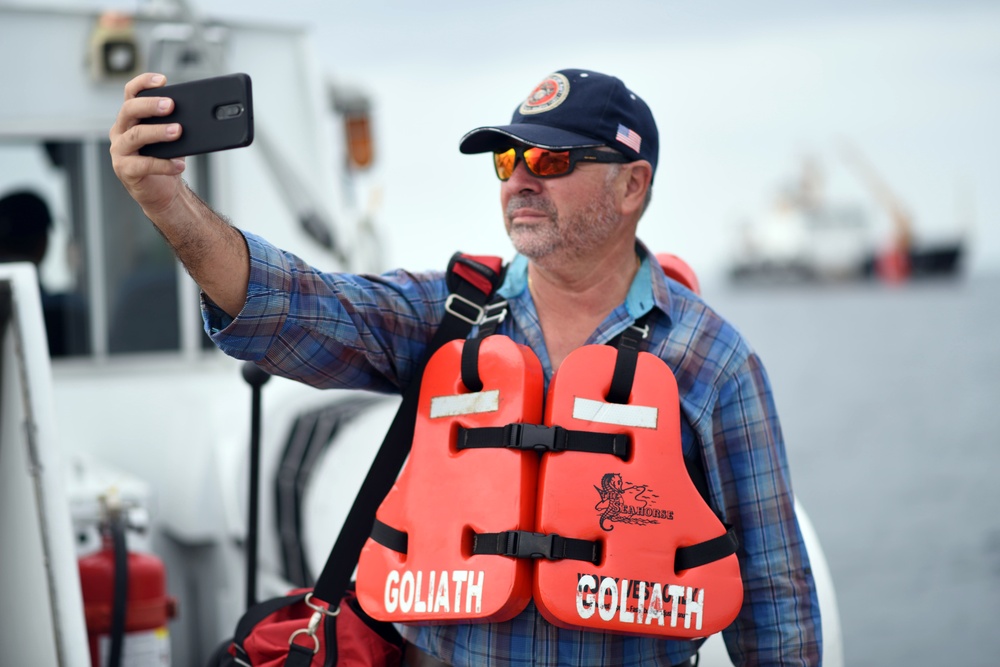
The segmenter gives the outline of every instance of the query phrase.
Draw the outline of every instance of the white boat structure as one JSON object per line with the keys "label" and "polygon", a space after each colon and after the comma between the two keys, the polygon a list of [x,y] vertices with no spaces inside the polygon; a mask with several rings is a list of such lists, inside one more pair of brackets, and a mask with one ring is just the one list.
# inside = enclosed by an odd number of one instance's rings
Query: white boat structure
{"label": "white boat structure", "polygon": [[[163,639],[169,650],[122,664],[199,665],[232,632],[245,604],[250,389],[242,378],[241,364],[216,350],[202,331],[196,287],[117,181],[110,165],[107,133],[120,104],[123,83],[137,71],[161,71],[173,82],[238,71],[252,75],[256,141],[248,148],[189,159],[188,181],[202,197],[230,218],[316,264],[333,270],[376,271],[384,269],[373,211],[379,185],[372,163],[369,100],[358,90],[331,80],[314,54],[309,32],[302,27],[215,20],[197,15],[186,2],[147,3],[129,14],[106,12],[100,5],[67,7],[0,2],[0,72],[6,93],[0,109],[0,196],[22,189],[42,195],[53,214],[46,255],[39,267],[29,262],[0,263],[0,535],[0,598],[19,613],[5,613],[0,633],[3,663],[90,667],[92,652],[103,661],[108,648],[87,625],[77,561],[100,549],[101,498],[117,498],[127,509],[129,550],[156,555],[165,564],[168,593],[177,610]],[[309,585],[324,561],[399,399],[349,391],[321,391],[276,378],[263,389],[259,598],[283,594],[292,586]],[[832,580],[814,529],[799,508],[823,602],[826,665],[844,664],[839,619]],[[728,664],[721,640],[712,637],[703,652],[703,665]],[[57,327],[45,312],[55,307],[63,315]]]}

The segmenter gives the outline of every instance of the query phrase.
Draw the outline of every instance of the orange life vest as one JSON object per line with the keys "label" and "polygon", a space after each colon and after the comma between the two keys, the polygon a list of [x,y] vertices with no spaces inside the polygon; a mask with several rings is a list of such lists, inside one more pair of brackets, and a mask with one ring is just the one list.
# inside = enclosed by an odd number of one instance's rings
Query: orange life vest
{"label": "orange life vest", "polygon": [[533,597],[542,616],[559,627],[680,638],[703,637],[723,629],[737,616],[743,598],[739,566],[731,536],[699,494],[686,472],[681,445],[679,399],[674,375],[659,357],[639,351],[628,401],[610,404],[607,399],[619,350],[607,345],[587,345],[568,355],[550,384],[542,428],[543,376],[539,360],[529,348],[497,334],[477,342],[481,390],[471,392],[462,381],[462,352],[468,341],[453,341],[438,351],[428,363],[422,384],[412,451],[400,477],[378,510],[375,530],[359,556],[357,596],[366,613],[379,620],[412,623],[500,622],[517,616]]}

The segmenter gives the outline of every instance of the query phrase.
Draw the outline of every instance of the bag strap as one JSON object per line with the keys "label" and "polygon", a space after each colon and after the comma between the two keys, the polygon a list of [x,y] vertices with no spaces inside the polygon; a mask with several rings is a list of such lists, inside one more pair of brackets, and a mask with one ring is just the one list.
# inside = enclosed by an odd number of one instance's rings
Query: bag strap
{"label": "bag strap", "polygon": [[324,567],[314,586],[314,596],[333,606],[337,605],[347,589],[365,541],[370,536],[377,509],[395,482],[411,447],[421,383],[426,362],[434,352],[450,340],[465,338],[476,324],[484,319],[486,305],[502,281],[503,274],[501,258],[473,256],[456,253],[449,262],[447,280],[450,293],[445,305],[445,316],[430,342],[425,357],[403,393],[402,402],[352,506]]}

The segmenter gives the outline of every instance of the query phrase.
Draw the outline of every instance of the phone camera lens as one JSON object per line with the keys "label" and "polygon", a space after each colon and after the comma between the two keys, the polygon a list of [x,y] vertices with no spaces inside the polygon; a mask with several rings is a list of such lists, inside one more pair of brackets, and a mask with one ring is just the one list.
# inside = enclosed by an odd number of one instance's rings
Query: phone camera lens
{"label": "phone camera lens", "polygon": [[234,104],[222,105],[216,108],[215,113],[216,120],[226,120],[236,118],[243,114],[244,108],[242,104],[236,103]]}

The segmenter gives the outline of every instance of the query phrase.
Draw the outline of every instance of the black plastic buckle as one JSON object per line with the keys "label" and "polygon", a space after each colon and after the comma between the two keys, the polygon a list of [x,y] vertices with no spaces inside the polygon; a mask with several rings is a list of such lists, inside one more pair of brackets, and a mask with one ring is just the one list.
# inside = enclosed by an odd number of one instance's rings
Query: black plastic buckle
{"label": "black plastic buckle", "polygon": [[531,424],[514,423],[507,426],[506,446],[509,448],[525,450],[533,450],[541,452],[550,451],[563,451],[566,447],[564,431],[561,427],[553,427]]}
{"label": "black plastic buckle", "polygon": [[562,558],[561,544],[562,538],[556,534],[548,534],[523,531],[507,531],[505,549],[501,555],[520,558],[545,558],[551,560],[557,560]]}

